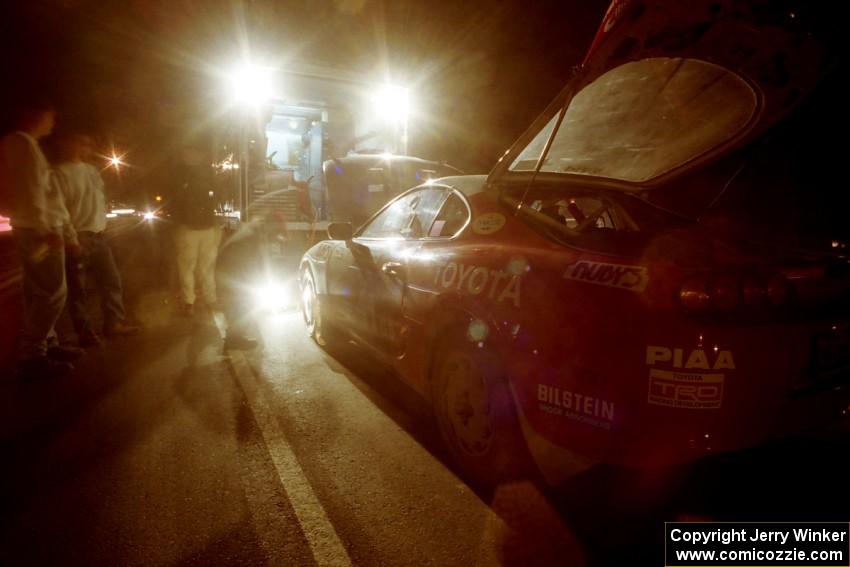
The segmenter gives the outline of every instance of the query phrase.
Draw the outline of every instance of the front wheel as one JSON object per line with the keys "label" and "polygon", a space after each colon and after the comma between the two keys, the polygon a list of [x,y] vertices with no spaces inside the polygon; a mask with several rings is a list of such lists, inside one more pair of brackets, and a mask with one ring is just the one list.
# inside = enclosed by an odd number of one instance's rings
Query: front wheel
{"label": "front wheel", "polygon": [[535,478],[536,470],[522,434],[515,406],[497,354],[490,348],[468,340],[464,333],[449,333],[436,350],[432,374],[432,402],[436,420],[445,443],[460,467],[474,482],[493,489],[504,482]]}
{"label": "front wheel", "polygon": [[327,323],[323,315],[323,304],[316,290],[315,282],[311,272],[308,270],[303,273],[301,283],[301,300],[302,314],[308,334],[321,346],[329,346],[336,341],[336,335]]}

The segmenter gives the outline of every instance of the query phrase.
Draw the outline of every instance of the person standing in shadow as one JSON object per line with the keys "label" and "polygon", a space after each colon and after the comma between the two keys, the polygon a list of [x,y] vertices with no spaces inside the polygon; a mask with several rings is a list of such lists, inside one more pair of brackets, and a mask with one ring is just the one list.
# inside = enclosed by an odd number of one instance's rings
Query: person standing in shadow
{"label": "person standing in shadow", "polygon": [[60,162],[56,169],[66,206],[81,248],[81,255],[66,262],[66,274],[68,285],[67,309],[78,337],[78,343],[82,348],[100,345],[102,341],[93,326],[88,312],[85,279],[86,272],[90,271],[101,298],[101,308],[104,320],[102,330],[103,334],[110,337],[134,335],[139,332],[139,327],[126,323],[121,277],[110,246],[105,235],[106,225],[106,201],[103,181],[99,171],[88,162],[94,150],[91,138],[84,133],[72,133],[64,136],[60,143]]}
{"label": "person standing in shadow", "polygon": [[65,272],[65,248],[71,256],[78,256],[80,249],[54,175],[39,145],[39,140],[52,132],[55,121],[55,111],[49,103],[30,100],[18,109],[14,131],[3,138],[0,144],[0,213],[10,218],[17,256],[22,270],[24,309],[23,333],[20,339],[18,373],[23,378],[48,378],[65,374],[74,368],[71,362],[82,356],[83,350],[60,345],[54,327],[64,308],[67,295]]}

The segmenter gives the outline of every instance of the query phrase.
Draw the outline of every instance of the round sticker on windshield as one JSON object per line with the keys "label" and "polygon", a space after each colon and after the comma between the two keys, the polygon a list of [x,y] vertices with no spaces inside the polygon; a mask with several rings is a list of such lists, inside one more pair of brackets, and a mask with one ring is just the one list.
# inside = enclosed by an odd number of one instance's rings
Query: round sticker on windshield
{"label": "round sticker on windshield", "polygon": [[475,233],[485,235],[495,233],[503,227],[506,221],[505,216],[500,213],[487,213],[477,217],[473,224],[473,229]]}

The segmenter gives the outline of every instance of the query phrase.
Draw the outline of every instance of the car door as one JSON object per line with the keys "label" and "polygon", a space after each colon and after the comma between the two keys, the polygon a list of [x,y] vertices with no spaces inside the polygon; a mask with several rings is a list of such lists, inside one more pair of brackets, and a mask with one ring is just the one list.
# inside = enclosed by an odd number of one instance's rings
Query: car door
{"label": "car door", "polygon": [[420,322],[424,321],[424,313],[429,310],[430,302],[438,296],[438,284],[434,275],[440,273],[438,268],[449,262],[457,261],[455,248],[453,241],[468,224],[471,217],[471,210],[466,200],[461,193],[446,186],[447,196],[442,201],[442,206],[432,222],[426,236],[421,239],[421,243],[415,254],[411,254],[408,259],[407,276],[408,284],[404,307],[405,317]]}
{"label": "car door", "polygon": [[357,251],[352,254],[353,264],[351,270],[359,279],[358,287],[362,292],[351,309],[362,317],[367,336],[363,337],[371,345],[387,355],[395,356],[403,352],[405,329],[403,306],[407,285],[407,273],[409,260],[428,233],[435,217],[447,195],[446,187],[422,187],[410,191],[399,197],[368,223],[352,241],[352,248]]}

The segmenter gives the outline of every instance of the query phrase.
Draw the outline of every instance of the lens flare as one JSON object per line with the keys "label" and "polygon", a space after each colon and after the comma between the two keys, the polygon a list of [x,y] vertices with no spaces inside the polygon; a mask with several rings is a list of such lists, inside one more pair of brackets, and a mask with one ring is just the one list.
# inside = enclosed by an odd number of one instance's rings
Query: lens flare
{"label": "lens flare", "polygon": [[290,290],[286,285],[278,281],[273,280],[269,280],[254,288],[253,293],[254,305],[257,310],[266,311],[280,311],[285,309],[290,306]]}

